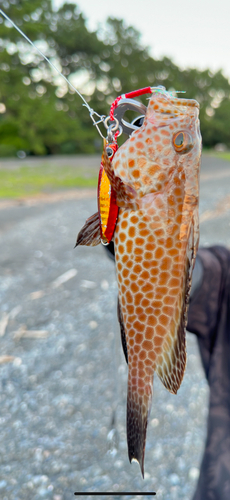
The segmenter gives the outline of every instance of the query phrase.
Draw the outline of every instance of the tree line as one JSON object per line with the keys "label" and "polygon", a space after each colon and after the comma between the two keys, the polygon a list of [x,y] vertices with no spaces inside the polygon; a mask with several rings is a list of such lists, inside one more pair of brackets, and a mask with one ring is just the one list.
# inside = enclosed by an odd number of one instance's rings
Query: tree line
{"label": "tree line", "polygon": [[[201,129],[204,147],[210,148],[221,142],[230,148],[230,84],[221,71],[213,73],[208,69],[203,71],[192,69],[182,70],[167,57],[157,60],[151,57],[148,47],[142,45],[140,33],[131,26],[127,26],[121,19],[108,18],[107,23],[94,32],[88,31],[85,16],[75,4],[69,3],[54,11],[51,0],[5,0],[2,5],[5,12],[35,43],[51,60],[80,90],[91,107],[101,114],[108,114],[110,105],[118,95],[143,87],[163,85],[168,90],[185,90],[187,98],[195,98],[200,104]],[[0,16],[0,156],[12,156],[21,151],[34,155],[89,153],[97,152],[101,147],[101,141],[86,108],[82,107],[82,101],[34,50],[9,23]]]}

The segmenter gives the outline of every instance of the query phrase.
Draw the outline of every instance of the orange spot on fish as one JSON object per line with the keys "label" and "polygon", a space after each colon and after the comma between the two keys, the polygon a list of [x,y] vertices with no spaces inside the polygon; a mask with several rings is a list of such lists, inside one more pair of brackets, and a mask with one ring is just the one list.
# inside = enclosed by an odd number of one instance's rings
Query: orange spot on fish
{"label": "orange spot on fish", "polygon": [[157,360],[156,359],[156,354],[153,350],[148,352],[148,357],[153,361]]}
{"label": "orange spot on fish", "polygon": [[178,250],[174,248],[173,248],[168,251],[169,255],[171,255],[173,257],[177,255],[178,254]]}
{"label": "orange spot on fish", "polygon": [[162,311],[163,313],[169,316],[172,316],[173,314],[173,308],[169,306],[163,306]]}
{"label": "orange spot on fish", "polygon": [[143,229],[141,230],[140,231],[140,235],[145,237],[149,235],[149,230],[147,229]]}
{"label": "orange spot on fish", "polygon": [[122,229],[126,229],[128,225],[128,223],[126,220],[121,222],[121,227]]}
{"label": "orange spot on fish", "polygon": [[122,232],[119,234],[119,238],[121,242],[124,242],[126,239],[126,234]]}
{"label": "orange spot on fish", "polygon": [[[135,160],[132,159],[128,161],[128,165],[130,168],[134,167],[135,163]],[[133,147],[132,149],[134,149]]]}
{"label": "orange spot on fish", "polygon": [[161,135],[168,136],[170,136],[170,133],[166,130],[162,129],[164,130],[161,130]]}
{"label": "orange spot on fish", "polygon": [[142,302],[142,306],[145,308],[149,306],[150,302],[148,299],[144,298],[143,298]]}
{"label": "orange spot on fish", "polygon": [[133,272],[137,274],[141,273],[142,269],[142,267],[138,264],[136,264],[133,269]]}
{"label": "orange spot on fish", "polygon": [[147,352],[148,351],[152,350],[153,344],[150,340],[144,340],[143,345],[142,343],[143,350],[144,348]]}
{"label": "orange spot on fish", "polygon": [[126,297],[127,303],[131,303],[132,305],[133,301],[133,298],[130,291],[128,290],[126,293]]}
{"label": "orange spot on fish", "polygon": [[[142,360],[145,360],[147,355],[146,356],[146,352],[143,350],[141,350],[139,354],[139,358]],[[144,387],[144,380],[140,382],[142,382],[142,387]]]}
{"label": "orange spot on fish", "polygon": [[154,348],[155,346],[157,347],[161,347],[162,344],[164,339],[163,340],[163,336],[154,336],[154,340],[153,338],[154,344]]}
{"label": "orange spot on fish", "polygon": [[138,218],[136,215],[132,215],[130,219],[133,224],[137,224],[139,219]]}
{"label": "orange spot on fish", "polygon": [[133,238],[135,236],[136,232],[136,228],[133,226],[131,226],[128,231],[129,236]]}
{"label": "orange spot on fish", "polygon": [[168,270],[170,269],[172,264],[172,260],[168,257],[164,257],[162,260],[160,267],[162,271]]}
{"label": "orange spot on fish", "polygon": [[129,274],[129,273],[128,269],[124,268],[122,272],[123,277],[126,278]]}
{"label": "orange spot on fish", "polygon": [[136,283],[131,283],[130,288],[133,293],[137,293],[139,289],[139,288]]}
{"label": "orange spot on fish", "polygon": [[171,319],[167,316],[163,314],[162,313],[159,317],[159,321],[163,326],[167,326],[170,320]]}
{"label": "orange spot on fish", "polygon": [[126,243],[126,248],[128,253],[130,254],[132,252],[133,246],[133,242],[132,240],[128,240]]}
{"label": "orange spot on fish", "polygon": [[132,176],[136,179],[140,177],[140,171],[136,169],[137,170],[135,170],[132,172]]}
{"label": "orange spot on fish", "polygon": [[134,351],[135,353],[139,353],[139,352],[141,348],[139,344],[135,344],[134,347]]}
{"label": "orange spot on fish", "polygon": [[150,176],[154,176],[156,173],[160,171],[160,167],[157,165],[151,165],[148,169],[148,173]]}
{"label": "orange spot on fish", "polygon": [[155,330],[157,334],[157,335],[162,336],[166,335],[165,334],[165,328],[161,325],[158,324],[155,329]]}
{"label": "orange spot on fish", "polygon": [[140,278],[144,279],[142,280],[146,280],[150,279],[150,275],[149,272],[145,271],[144,271],[140,274]]}
{"label": "orange spot on fish", "polygon": [[164,249],[161,247],[160,247],[156,249],[155,252],[155,258],[159,260],[160,259],[163,257],[164,253]]}
{"label": "orange spot on fish", "polygon": [[[151,314],[151,315],[148,316],[147,323],[149,326],[153,327],[157,324],[157,320],[156,317]],[[146,335],[147,333],[148,327],[146,330]],[[151,331],[151,336],[153,333],[151,329]]]}
{"label": "orange spot on fish", "polygon": [[139,292],[140,293],[138,293],[134,296],[134,300],[135,306],[136,306],[140,305],[143,298],[143,294]]}
{"label": "orange spot on fish", "polygon": [[119,245],[118,248],[118,252],[121,254],[125,253],[124,252],[124,246],[123,245]]}
{"label": "orange spot on fish", "polygon": [[141,248],[135,248],[134,250],[134,254],[137,256],[141,256],[143,253],[143,249]]}
{"label": "orange spot on fish", "polygon": [[143,266],[146,270],[147,269],[151,268],[151,261],[148,260],[144,260],[143,262]]}

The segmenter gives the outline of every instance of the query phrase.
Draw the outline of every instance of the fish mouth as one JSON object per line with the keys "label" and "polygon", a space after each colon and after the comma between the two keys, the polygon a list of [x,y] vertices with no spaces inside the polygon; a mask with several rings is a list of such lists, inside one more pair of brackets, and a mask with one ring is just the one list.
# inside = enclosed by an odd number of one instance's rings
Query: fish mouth
{"label": "fish mouth", "polygon": [[150,101],[154,102],[152,101],[156,100],[164,105],[166,101],[173,106],[178,106],[195,107],[199,109],[200,109],[200,106],[198,102],[194,99],[180,98],[176,96],[173,96],[173,91],[171,92],[161,89],[163,90],[161,90],[157,92],[153,92],[152,96],[150,99]]}
{"label": "fish mouth", "polygon": [[189,99],[174,97],[166,91],[163,93],[156,93],[151,96],[145,117],[145,120],[149,121],[154,125],[158,127],[163,127],[167,125],[169,121],[173,121],[180,120],[187,117],[193,118],[198,117],[199,111],[199,103],[193,99]]}

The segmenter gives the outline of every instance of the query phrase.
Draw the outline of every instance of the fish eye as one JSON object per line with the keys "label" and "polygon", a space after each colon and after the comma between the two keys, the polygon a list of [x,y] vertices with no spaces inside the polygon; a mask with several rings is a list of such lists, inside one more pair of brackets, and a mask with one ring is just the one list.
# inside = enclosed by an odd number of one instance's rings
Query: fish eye
{"label": "fish eye", "polygon": [[109,146],[106,147],[106,151],[109,159],[110,158],[112,157],[114,153],[113,149]]}
{"label": "fish eye", "polygon": [[184,154],[191,150],[193,146],[193,141],[191,136],[188,132],[180,131],[175,134],[173,138],[173,145],[176,152]]}

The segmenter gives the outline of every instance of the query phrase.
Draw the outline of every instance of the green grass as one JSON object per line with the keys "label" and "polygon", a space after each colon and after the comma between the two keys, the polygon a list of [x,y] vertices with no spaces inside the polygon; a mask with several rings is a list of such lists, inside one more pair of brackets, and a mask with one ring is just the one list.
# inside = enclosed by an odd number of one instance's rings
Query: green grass
{"label": "green grass", "polygon": [[90,169],[78,167],[55,167],[43,164],[45,165],[33,167],[22,166],[14,170],[8,169],[0,169],[0,198],[15,198],[34,195],[43,192],[52,192],[65,189],[97,187],[97,182],[98,172],[92,168]]}
{"label": "green grass", "polygon": [[215,151],[214,149],[209,149],[203,148],[202,150],[202,154],[218,158],[224,159],[228,161],[230,161],[230,151],[222,152]]}
{"label": "green grass", "polygon": [[230,161],[230,153],[228,150],[227,152],[215,153],[215,157],[216,156],[219,158],[224,159]]}
{"label": "green grass", "polygon": [[[47,163],[40,166],[23,166],[13,169],[0,169],[0,198],[19,198],[27,196],[32,196],[41,193],[46,193],[75,188],[92,188],[97,186],[98,172],[96,168],[63,166],[52,166]],[[219,153],[213,150],[205,150],[203,153],[230,161],[230,152]]]}

